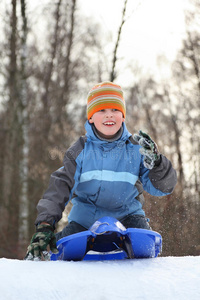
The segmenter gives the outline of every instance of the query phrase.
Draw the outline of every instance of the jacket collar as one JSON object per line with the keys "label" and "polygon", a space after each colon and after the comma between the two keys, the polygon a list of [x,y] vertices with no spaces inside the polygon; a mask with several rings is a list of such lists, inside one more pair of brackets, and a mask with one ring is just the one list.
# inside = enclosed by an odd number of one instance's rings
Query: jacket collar
{"label": "jacket collar", "polygon": [[98,139],[93,130],[91,125],[87,120],[85,124],[86,133],[86,137],[92,141],[95,142],[102,144],[104,144],[109,143],[107,144],[118,143],[119,141],[123,141],[126,142],[131,135],[131,134],[128,130],[124,122],[122,124],[123,128],[123,132],[121,138],[119,140],[112,142],[107,141],[103,141],[99,139]]}

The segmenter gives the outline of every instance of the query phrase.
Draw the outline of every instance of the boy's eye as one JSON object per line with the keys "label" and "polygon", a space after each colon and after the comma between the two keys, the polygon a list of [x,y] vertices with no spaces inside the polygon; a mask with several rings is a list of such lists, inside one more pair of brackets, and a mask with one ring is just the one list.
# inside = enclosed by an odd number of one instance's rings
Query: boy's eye
{"label": "boy's eye", "polygon": [[[118,109],[110,109],[114,112],[119,111]],[[98,111],[100,112],[105,112],[105,109],[101,109],[101,110]]]}

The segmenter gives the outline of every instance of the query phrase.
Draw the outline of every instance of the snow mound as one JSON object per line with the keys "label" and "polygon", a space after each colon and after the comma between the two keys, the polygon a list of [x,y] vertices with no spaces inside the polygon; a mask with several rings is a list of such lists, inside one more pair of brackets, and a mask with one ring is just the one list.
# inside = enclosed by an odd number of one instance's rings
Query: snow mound
{"label": "snow mound", "polygon": [[0,298],[3,300],[42,300],[46,299],[51,300],[120,300],[134,300],[138,299],[143,300],[169,300],[200,300],[200,256],[194,257],[190,257],[162,257],[151,259],[138,259],[119,261],[91,261],[69,262],[58,261],[40,262],[24,261],[8,259],[4,258],[0,259]]}

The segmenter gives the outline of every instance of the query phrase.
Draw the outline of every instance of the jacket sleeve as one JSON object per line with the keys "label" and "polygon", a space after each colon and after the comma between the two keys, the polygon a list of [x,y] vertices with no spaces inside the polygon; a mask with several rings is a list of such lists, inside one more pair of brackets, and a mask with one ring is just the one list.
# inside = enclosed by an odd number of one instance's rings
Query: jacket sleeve
{"label": "jacket sleeve", "polygon": [[[77,168],[76,157],[80,154],[84,147],[85,140],[82,136],[78,141],[71,146],[66,152],[64,158],[64,166],[56,171],[51,175],[49,184],[48,188],[44,194],[42,199],[38,203],[37,207],[38,215],[36,219],[35,224],[42,222],[47,222],[53,226],[61,219],[65,206],[71,198],[74,190],[78,183],[74,181],[75,173],[77,173]],[[78,176],[75,177],[78,178]]]}
{"label": "jacket sleeve", "polygon": [[141,174],[140,179],[143,185],[144,190],[151,194],[151,195],[158,196],[163,196],[172,193],[176,185],[177,181],[177,175],[175,170],[172,166],[171,162],[163,155],[161,155],[161,161],[159,165],[150,170],[147,170],[143,165]]}

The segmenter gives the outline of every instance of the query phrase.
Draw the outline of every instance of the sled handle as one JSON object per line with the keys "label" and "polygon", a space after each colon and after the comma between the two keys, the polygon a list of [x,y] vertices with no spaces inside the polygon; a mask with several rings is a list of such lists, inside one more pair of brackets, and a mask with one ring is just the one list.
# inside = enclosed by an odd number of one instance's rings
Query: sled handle
{"label": "sled handle", "polygon": [[[95,229],[96,230],[102,225],[111,225],[107,222],[103,222],[103,223],[98,224]],[[93,230],[94,231],[90,231],[93,233],[97,235],[102,235],[106,233],[108,231],[101,232],[99,233]]]}

